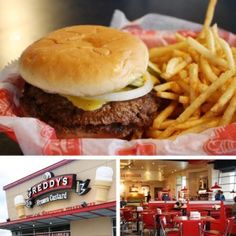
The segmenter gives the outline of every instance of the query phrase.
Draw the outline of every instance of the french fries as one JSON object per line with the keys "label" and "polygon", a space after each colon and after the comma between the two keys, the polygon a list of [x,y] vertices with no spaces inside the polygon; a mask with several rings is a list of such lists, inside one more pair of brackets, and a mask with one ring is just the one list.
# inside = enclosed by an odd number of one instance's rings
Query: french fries
{"label": "french fries", "polygon": [[177,105],[177,102],[171,102],[173,103],[169,103],[171,104],[165,108],[155,119],[153,123],[153,127],[158,129],[163,122],[164,121],[172,114]]}
{"label": "french fries", "polygon": [[217,2],[217,0],[210,0],[206,14],[205,20],[203,25],[203,29],[201,33],[200,32],[200,37],[204,37],[206,33],[208,28],[210,27],[214,14],[215,9]]}
{"label": "french fries", "polygon": [[176,32],[176,43],[164,47],[154,48],[150,49],[150,61],[152,69],[156,71],[156,75],[160,82],[154,88],[157,97],[164,101],[165,105],[154,120],[153,124],[147,132],[148,137],[163,139],[165,138],[174,139],[179,135],[190,133],[199,133],[206,129],[228,124],[235,122],[236,112],[236,47],[231,48],[225,40],[220,37],[216,23],[212,28],[211,25],[217,0],[210,0],[206,16],[202,30],[196,38],[186,37]]}

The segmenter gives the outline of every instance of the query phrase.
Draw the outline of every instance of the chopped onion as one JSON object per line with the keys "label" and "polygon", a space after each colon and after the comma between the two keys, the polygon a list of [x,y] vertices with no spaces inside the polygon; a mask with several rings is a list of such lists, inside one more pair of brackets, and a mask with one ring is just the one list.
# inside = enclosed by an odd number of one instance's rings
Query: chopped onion
{"label": "chopped onion", "polygon": [[127,91],[123,91],[111,93],[106,94],[92,97],[85,97],[88,99],[92,99],[106,101],[124,101],[133,99],[144,96],[145,95],[151,91],[153,87],[153,82],[149,73],[147,71],[146,74],[144,76],[145,81],[142,87],[137,88]]}

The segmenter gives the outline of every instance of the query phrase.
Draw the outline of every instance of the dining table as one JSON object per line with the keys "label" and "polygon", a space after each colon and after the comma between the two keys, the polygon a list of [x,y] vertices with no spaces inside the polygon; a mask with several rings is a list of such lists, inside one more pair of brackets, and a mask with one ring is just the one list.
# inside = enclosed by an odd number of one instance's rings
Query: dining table
{"label": "dining table", "polygon": [[212,222],[216,221],[216,219],[210,216],[193,217],[187,216],[176,216],[173,218],[173,222],[178,223],[188,220],[193,221],[200,220],[204,222]]}
{"label": "dining table", "polygon": [[[60,28],[73,25],[92,24],[109,26],[114,12],[117,9],[124,13],[128,20],[132,21],[149,13],[156,13],[175,17],[202,24],[204,19],[208,3],[208,0],[180,0],[176,1],[170,0],[88,0],[42,0],[38,1],[32,0],[0,0],[0,71],[13,60],[17,60],[25,48],[30,44],[50,32]],[[236,0],[219,0],[216,9],[213,21],[217,22],[219,27],[231,32],[236,33],[236,22],[235,20]],[[23,155],[20,147],[17,143],[1,132],[0,126],[0,155]]]}
{"label": "dining table", "polygon": [[178,224],[187,220],[190,221],[199,221],[199,220],[203,222],[205,225],[205,229],[208,230],[210,229],[211,223],[216,221],[216,219],[210,216],[200,216],[200,219],[199,217],[195,217],[194,219],[194,217],[186,216],[177,216],[173,218],[173,222],[177,224]]}

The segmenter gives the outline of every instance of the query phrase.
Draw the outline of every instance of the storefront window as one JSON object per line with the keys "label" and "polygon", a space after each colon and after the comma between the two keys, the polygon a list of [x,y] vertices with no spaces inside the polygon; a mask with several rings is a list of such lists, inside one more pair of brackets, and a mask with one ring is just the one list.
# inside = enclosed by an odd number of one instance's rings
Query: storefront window
{"label": "storefront window", "polygon": [[186,176],[182,176],[181,179],[181,186],[182,188],[186,187],[187,183],[187,179]]}
{"label": "storefront window", "polygon": [[13,232],[13,236],[70,236],[70,225],[65,225],[61,226],[55,226],[44,228],[39,228],[23,230],[15,232]]}
{"label": "storefront window", "polygon": [[182,186],[181,188],[182,183],[181,182],[181,176],[177,176],[176,181],[176,191],[175,196],[177,197],[177,201],[179,199],[180,195],[179,196]]}
{"label": "storefront window", "polygon": [[13,232],[13,236],[71,236],[71,235],[69,231],[61,231],[59,232],[53,232],[35,233],[37,232],[29,233],[17,232]]}
{"label": "storefront window", "polygon": [[233,200],[234,196],[236,196],[236,194],[233,192],[236,191],[236,169],[235,171],[227,172],[220,172],[219,177],[219,184],[222,188],[223,193],[226,199],[229,200]]}

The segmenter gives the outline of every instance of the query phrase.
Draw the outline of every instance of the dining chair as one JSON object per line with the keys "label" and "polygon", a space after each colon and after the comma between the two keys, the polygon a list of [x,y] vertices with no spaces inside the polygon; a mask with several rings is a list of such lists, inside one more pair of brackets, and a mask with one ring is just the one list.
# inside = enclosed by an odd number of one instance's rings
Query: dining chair
{"label": "dining chair", "polygon": [[235,218],[236,217],[229,217],[227,220],[227,226],[225,234],[225,236],[230,236],[232,232],[234,224]]}
{"label": "dining chair", "polygon": [[182,216],[182,214],[178,214],[178,212],[174,212],[172,213],[171,211],[171,214],[165,215],[167,224],[168,226],[173,227],[178,223],[174,222],[174,218],[178,216]]}
{"label": "dining chair", "polygon": [[141,231],[141,235],[144,235],[144,231],[147,230],[148,230],[148,234],[150,235],[150,233],[154,235],[156,235],[156,213],[152,212],[145,212],[141,214],[141,222],[143,223],[143,227]]}
{"label": "dining chair", "polygon": [[202,236],[203,234],[203,228],[204,226],[202,221],[200,220],[185,220],[180,223],[180,236]]}
{"label": "dining chair", "polygon": [[201,216],[208,216],[210,214],[206,211],[202,211],[200,212]]}
{"label": "dining chair", "polygon": [[138,219],[134,217],[133,212],[132,210],[125,210],[122,212],[122,216],[121,223],[122,221],[121,230],[122,231],[121,234],[124,231],[129,229],[131,224],[136,223],[137,223],[137,221]]}
{"label": "dining chair", "polygon": [[161,231],[163,236],[180,236],[180,228],[178,227],[169,227],[171,226],[167,223],[166,218],[165,216],[161,216],[159,217],[160,229]]}
{"label": "dining chair", "polygon": [[214,225],[219,227],[210,227],[214,229],[207,230],[204,230],[204,236],[230,236],[233,228],[234,222],[235,217],[231,217],[229,218],[228,218],[223,221],[217,221],[217,222],[213,224],[216,224]]}
{"label": "dining chair", "polygon": [[133,212],[132,210],[125,210],[127,211],[123,211],[123,217],[126,222],[135,222],[137,219],[134,217]]}

